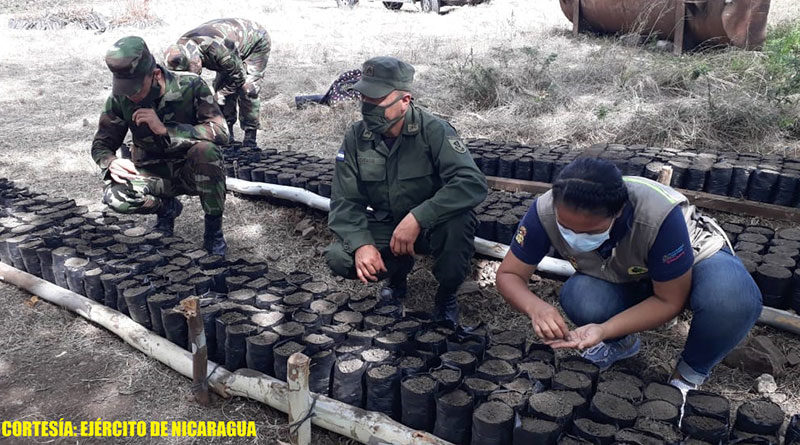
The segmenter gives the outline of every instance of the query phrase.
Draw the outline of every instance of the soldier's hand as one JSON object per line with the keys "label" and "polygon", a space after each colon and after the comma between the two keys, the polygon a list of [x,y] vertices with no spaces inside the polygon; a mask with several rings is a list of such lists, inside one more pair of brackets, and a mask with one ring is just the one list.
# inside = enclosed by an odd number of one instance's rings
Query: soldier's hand
{"label": "soldier's hand", "polygon": [[118,183],[125,183],[127,179],[132,179],[139,175],[132,161],[128,159],[118,158],[110,162],[108,169],[113,180]]}
{"label": "soldier's hand", "polygon": [[257,85],[254,83],[250,83],[248,82],[243,85],[242,89],[246,96],[252,98],[257,98],[259,93],[259,89]]}
{"label": "soldier's hand", "polygon": [[167,134],[167,129],[161,121],[154,110],[150,108],[140,108],[133,113],[132,118],[133,122],[137,125],[146,124],[154,134],[162,136]]}
{"label": "soldier's hand", "polygon": [[354,256],[355,263],[355,267],[359,280],[366,284],[368,281],[378,281],[378,273],[387,271],[379,251],[374,245],[364,245],[357,249]]}
{"label": "soldier's hand", "polygon": [[215,92],[214,95],[215,100],[218,105],[218,106],[222,107],[225,105],[226,99],[225,101],[225,96],[219,92]]}
{"label": "soldier's hand", "polygon": [[390,242],[390,247],[393,254],[397,256],[404,255],[414,255],[414,245],[419,235],[421,228],[413,213],[408,213],[401,221],[395,229]]}

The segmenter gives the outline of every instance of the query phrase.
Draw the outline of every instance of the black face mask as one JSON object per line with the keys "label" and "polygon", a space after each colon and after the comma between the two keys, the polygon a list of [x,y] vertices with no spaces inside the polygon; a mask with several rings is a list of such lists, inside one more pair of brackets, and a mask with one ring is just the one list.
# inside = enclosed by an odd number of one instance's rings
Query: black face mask
{"label": "black face mask", "polygon": [[364,123],[369,131],[382,135],[387,133],[389,129],[404,117],[403,115],[391,120],[387,119],[385,113],[388,108],[403,99],[403,95],[398,95],[398,97],[393,101],[385,106],[374,105],[366,102],[362,102],[362,115]]}
{"label": "black face mask", "polygon": [[156,80],[154,74],[151,80],[150,89],[146,97],[136,104],[136,108],[154,108],[156,101],[160,98],[161,92],[161,88],[160,84]]}

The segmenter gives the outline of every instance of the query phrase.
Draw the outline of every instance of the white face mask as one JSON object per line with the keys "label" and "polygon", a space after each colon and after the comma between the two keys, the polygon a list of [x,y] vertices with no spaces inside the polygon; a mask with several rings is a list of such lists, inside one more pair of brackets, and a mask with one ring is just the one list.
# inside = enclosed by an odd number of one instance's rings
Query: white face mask
{"label": "white face mask", "polygon": [[604,242],[610,238],[610,231],[613,226],[613,222],[605,232],[597,234],[577,233],[569,229],[564,227],[556,221],[560,234],[569,245],[575,250],[579,252],[590,252],[600,247]]}

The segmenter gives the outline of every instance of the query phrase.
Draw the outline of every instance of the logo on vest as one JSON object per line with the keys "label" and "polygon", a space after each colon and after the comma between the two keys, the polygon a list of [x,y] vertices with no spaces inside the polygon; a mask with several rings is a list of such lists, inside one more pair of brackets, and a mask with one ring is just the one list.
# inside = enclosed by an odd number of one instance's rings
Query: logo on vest
{"label": "logo on vest", "polygon": [[578,269],[578,265],[577,260],[575,257],[569,256],[567,258],[570,263],[576,270]]}
{"label": "logo on vest", "polygon": [[649,271],[648,268],[641,266],[633,266],[629,268],[628,269],[628,274],[633,276],[646,274]]}
{"label": "logo on vest", "polygon": [[520,226],[515,237],[515,242],[521,247],[525,246],[524,245],[524,241],[527,234],[527,230],[525,226],[524,225],[520,225]]}

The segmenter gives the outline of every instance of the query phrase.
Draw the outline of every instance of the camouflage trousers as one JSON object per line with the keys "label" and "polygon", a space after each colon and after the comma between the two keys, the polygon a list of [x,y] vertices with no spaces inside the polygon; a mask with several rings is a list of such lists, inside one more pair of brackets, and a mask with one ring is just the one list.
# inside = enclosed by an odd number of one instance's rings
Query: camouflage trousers
{"label": "camouflage trousers", "polygon": [[184,159],[172,160],[137,166],[140,176],[120,184],[110,179],[105,181],[103,202],[116,212],[130,214],[145,214],[156,213],[161,207],[162,198],[168,198],[184,195],[199,196],[204,212],[208,215],[214,216],[223,214],[226,189],[222,153],[218,146],[210,142],[198,142],[189,149]]}
{"label": "camouflage trousers", "polygon": [[[237,119],[237,103],[238,105],[238,117],[242,130],[253,130],[259,128],[260,102],[259,93],[269,57],[270,49],[268,43],[266,48],[254,52],[243,61],[247,72],[244,85],[234,94],[225,96],[225,103],[221,108],[226,121],[229,125],[233,125]],[[227,77],[218,73],[214,81],[214,89],[218,90],[220,86],[226,83]]]}

